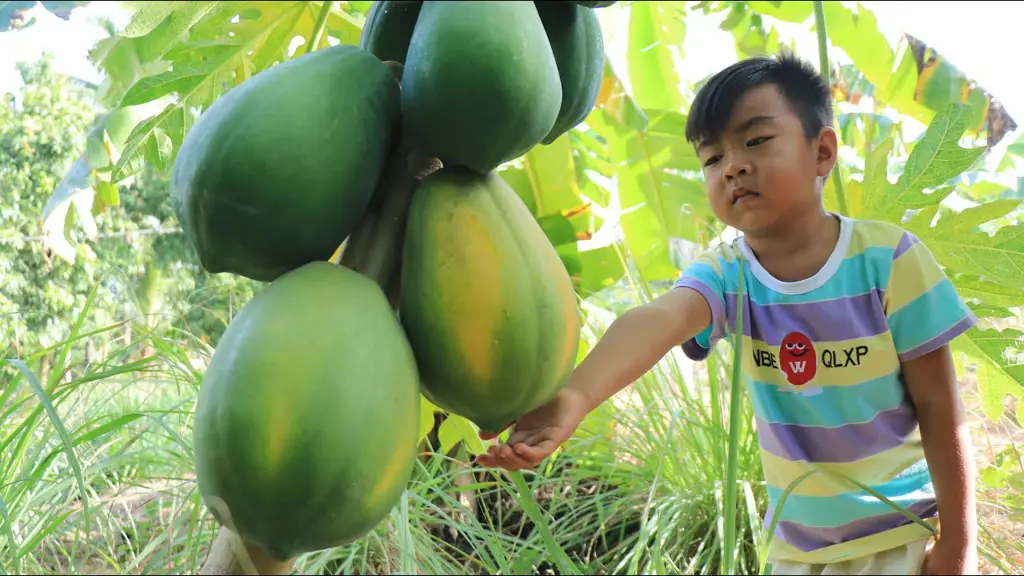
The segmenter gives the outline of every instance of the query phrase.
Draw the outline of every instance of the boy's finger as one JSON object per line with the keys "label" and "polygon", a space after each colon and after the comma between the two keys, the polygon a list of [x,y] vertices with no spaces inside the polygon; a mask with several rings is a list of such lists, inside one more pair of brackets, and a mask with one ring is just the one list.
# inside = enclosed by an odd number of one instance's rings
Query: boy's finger
{"label": "boy's finger", "polygon": [[553,440],[549,439],[545,439],[534,445],[524,443],[516,445],[514,450],[520,458],[537,463],[549,456],[558,445]]}
{"label": "boy's finger", "polygon": [[523,430],[516,429],[509,436],[506,442],[507,445],[512,446],[525,442],[530,442],[529,438],[536,433],[529,430]]}
{"label": "boy's finger", "polygon": [[483,453],[476,456],[475,461],[479,464],[488,467],[497,467],[498,463],[497,459],[490,455],[485,453]]}
{"label": "boy's finger", "polygon": [[541,442],[550,436],[549,430],[543,429],[539,431],[533,431],[529,433],[524,433],[521,438],[517,438],[514,443],[510,437],[509,445],[514,448],[520,444],[535,447]]}
{"label": "boy's finger", "polygon": [[516,453],[511,447],[506,445],[501,447],[499,453],[501,458],[506,461],[517,469],[532,468],[534,464],[527,458],[525,458]]}
{"label": "boy's finger", "polygon": [[511,464],[499,456],[482,453],[475,458],[475,462],[483,466],[491,468],[502,468],[507,469]]}

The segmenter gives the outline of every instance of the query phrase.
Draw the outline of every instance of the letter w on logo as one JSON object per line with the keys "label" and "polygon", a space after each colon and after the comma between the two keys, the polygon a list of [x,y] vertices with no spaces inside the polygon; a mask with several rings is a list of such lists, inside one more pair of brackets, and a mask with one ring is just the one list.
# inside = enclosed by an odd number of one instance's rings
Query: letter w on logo
{"label": "letter w on logo", "polygon": [[805,369],[806,365],[806,361],[801,361],[797,362],[790,362],[790,367],[793,373],[803,373]]}

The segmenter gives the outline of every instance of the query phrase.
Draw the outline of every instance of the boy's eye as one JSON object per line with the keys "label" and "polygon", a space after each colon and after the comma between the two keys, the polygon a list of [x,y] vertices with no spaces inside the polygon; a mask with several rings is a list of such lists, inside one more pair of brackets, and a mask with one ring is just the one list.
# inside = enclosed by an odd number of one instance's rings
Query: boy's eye
{"label": "boy's eye", "polygon": [[720,156],[713,156],[711,157],[710,157],[705,161],[704,166],[705,167],[709,166],[718,161],[719,157]]}
{"label": "boy's eye", "polygon": [[767,141],[772,137],[764,136],[762,137],[758,137],[748,141],[747,144],[749,146],[756,146]]}

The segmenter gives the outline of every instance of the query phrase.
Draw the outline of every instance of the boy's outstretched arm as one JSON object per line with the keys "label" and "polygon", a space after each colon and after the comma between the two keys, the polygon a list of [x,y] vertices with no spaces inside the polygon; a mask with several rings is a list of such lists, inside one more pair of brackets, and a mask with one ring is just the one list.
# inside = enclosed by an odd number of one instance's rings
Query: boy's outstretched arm
{"label": "boy's outstretched arm", "polygon": [[977,545],[977,526],[974,483],[975,470],[968,425],[959,395],[955,369],[948,345],[902,364],[908,392],[917,410],[923,447],[937,497],[940,525],[939,540],[929,554],[924,564],[922,574],[976,574],[978,570]]}
{"label": "boy's outstretched arm", "polygon": [[[587,414],[648,371],[674,347],[695,336],[711,323],[711,308],[699,292],[686,288],[675,288],[648,304],[631,309],[617,318],[575,371],[566,386],[553,400],[518,419],[508,441],[503,445],[490,447],[489,452],[476,457],[480,464],[514,470],[533,467],[550,454],[562,443],[570,437]],[[486,440],[495,436],[480,435]]]}

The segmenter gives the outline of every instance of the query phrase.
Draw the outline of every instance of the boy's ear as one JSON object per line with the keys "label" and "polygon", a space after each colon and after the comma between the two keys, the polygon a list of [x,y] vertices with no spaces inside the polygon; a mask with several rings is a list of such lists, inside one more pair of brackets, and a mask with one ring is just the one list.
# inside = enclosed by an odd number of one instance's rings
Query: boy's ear
{"label": "boy's ear", "polygon": [[828,176],[831,172],[837,161],[838,147],[838,139],[836,131],[832,127],[826,126],[820,131],[816,141],[817,176],[822,177]]}

